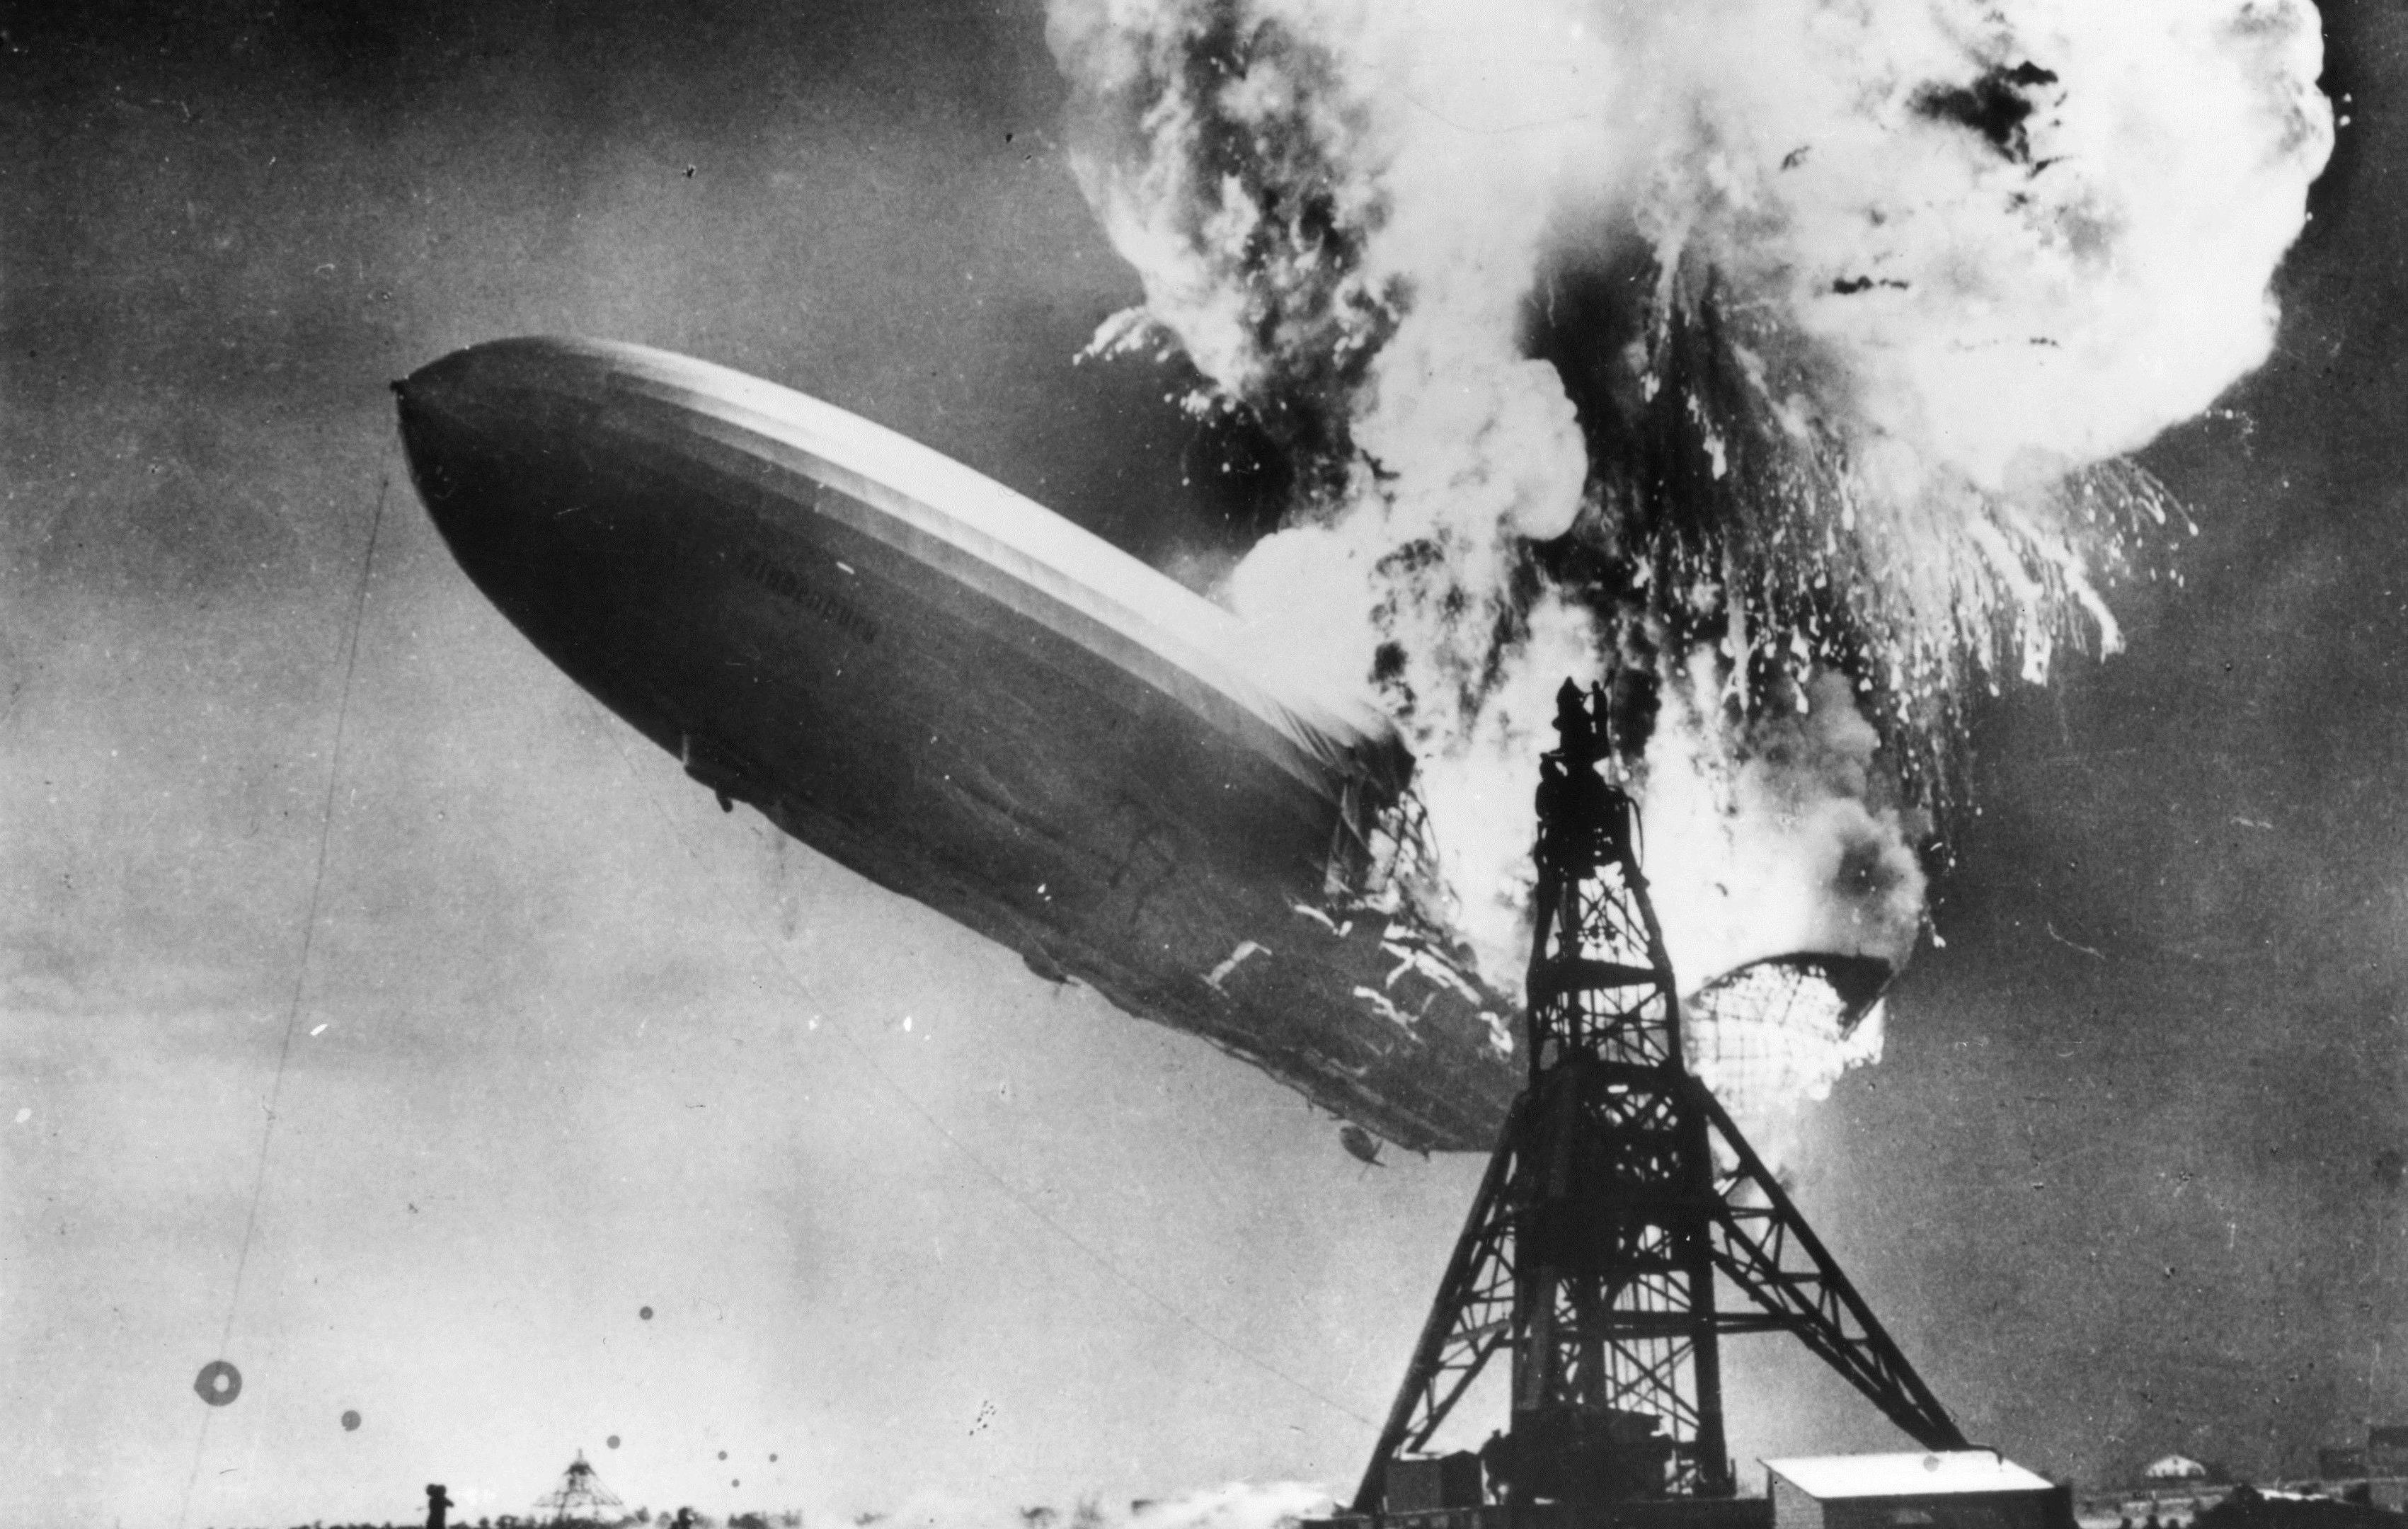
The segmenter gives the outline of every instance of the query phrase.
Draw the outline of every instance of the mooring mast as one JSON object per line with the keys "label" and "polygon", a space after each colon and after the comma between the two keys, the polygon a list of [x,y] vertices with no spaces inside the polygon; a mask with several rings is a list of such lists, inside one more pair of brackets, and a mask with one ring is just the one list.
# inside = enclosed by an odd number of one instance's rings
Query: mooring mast
{"label": "mooring mast", "polygon": [[[1651,1499],[1727,1497],[1736,1490],[1721,1412],[1719,1336],[1735,1332],[1790,1331],[1836,1366],[1905,1432],[1929,1450],[1963,1448],[1964,1439],[1712,1094],[1685,1066],[1678,991],[1638,862],[1636,806],[1595,769],[1607,751],[1607,703],[1567,681],[1558,696],[1559,749],[1541,758],[1533,948],[1527,977],[1527,1082],[1506,1124],[1354,1502],[1357,1515],[1384,1510],[1393,1463],[1423,1450],[1470,1383],[1500,1348],[1511,1351],[1511,1422],[1480,1453],[1490,1489],[1504,1503],[1599,1507]],[[1717,1275],[1749,1299],[1732,1310],[1717,1305]]]}

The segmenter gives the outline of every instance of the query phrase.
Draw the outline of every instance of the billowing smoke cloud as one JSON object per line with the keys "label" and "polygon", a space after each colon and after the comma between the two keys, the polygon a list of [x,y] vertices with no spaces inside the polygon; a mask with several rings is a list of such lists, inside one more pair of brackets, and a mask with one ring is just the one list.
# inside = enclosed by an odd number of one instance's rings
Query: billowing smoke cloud
{"label": "billowing smoke cloud", "polygon": [[1300,502],[1226,586],[1272,661],[1340,690],[1373,685],[1416,747],[1433,823],[1483,965],[1508,982],[1518,965],[1530,769],[1561,678],[1617,677],[1623,767],[1642,792],[1660,913],[1684,982],[1799,945],[1904,959],[1922,924],[1918,843],[1946,789],[1948,739],[1967,686],[2044,677],[2059,646],[2115,648],[2114,583],[2160,574],[2182,515],[2125,454],[2203,407],[2267,354],[2277,317],[2266,289],[2331,145],[2316,15],[2302,0],[2010,0],[2007,4],[1709,0],[1671,7],[1591,0],[1054,0],[1048,36],[1071,83],[1082,183],[1147,299],[1097,336],[1099,349],[1178,347],[1209,380],[1190,407],[1247,411],[1296,461]]}
{"label": "billowing smoke cloud", "polygon": [[1894,953],[1911,948],[1921,927],[1925,877],[1911,848],[1922,822],[1878,765],[1878,734],[1852,706],[1849,684],[1827,671],[1809,684],[1805,709],[1778,711],[1753,721],[1735,736],[1693,708],[1694,687],[1683,689],[1648,747],[1645,831],[1657,843],[1679,847],[1683,858],[1656,878],[1655,902],[1676,969],[1711,975],[1741,962],[1796,951]]}

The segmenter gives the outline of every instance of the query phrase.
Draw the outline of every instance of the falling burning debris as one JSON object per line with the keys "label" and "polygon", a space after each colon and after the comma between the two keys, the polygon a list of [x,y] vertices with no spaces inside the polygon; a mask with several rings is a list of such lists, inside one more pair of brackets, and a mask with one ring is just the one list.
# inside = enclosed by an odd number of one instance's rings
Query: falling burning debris
{"label": "falling burning debris", "polygon": [[1616,686],[1619,764],[1643,803],[1667,940],[1685,986],[1779,952],[1812,948],[1903,964],[1923,924],[1922,844],[1950,796],[1952,737],[1969,688],[2045,679],[2057,649],[2115,650],[2114,585],[2166,575],[2184,514],[2128,453],[2203,407],[2267,355],[2277,316],[2267,288],[2332,143],[2316,13],[2301,0],[1842,7],[1813,0],[1722,0],[1674,7],[1554,0],[1052,0],[1048,37],[1069,81],[1080,182],[1146,297],[1096,334],[1096,352],[1182,353],[1202,377],[1187,407],[1241,417],[1283,450],[1298,487],[1289,521],[1233,571],[1221,593],[1282,665],[1344,693],[1370,683],[1411,740],[1444,872],[1486,974],[1509,985],[1525,939],[1527,770],[1564,675]]}

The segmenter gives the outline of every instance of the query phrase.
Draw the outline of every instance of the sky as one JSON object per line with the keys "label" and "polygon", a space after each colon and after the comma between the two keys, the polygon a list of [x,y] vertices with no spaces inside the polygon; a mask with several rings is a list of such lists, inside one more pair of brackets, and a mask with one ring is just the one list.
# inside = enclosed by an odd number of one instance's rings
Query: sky
{"label": "sky", "polygon": [[[1073,363],[1098,322],[1140,295],[1074,186],[1061,145],[1064,90],[1031,4],[738,7],[86,7],[0,36],[0,1433],[24,1443],[8,1516],[23,1523],[229,1524],[413,1517],[439,1480],[468,1517],[524,1511],[580,1449],[628,1503],[989,1519],[1030,1504],[1158,1497],[1236,1480],[1351,1484],[1377,1429],[1483,1165],[1469,1155],[1358,1164],[1297,1097],[1198,1042],[1136,1020],[733,814],[538,656],[452,565],[401,475],[387,382],[458,347],[511,334],[585,333],[668,347],[784,382],[908,433],[1190,579],[1266,526],[1276,479],[1227,432],[1198,434],[1149,362]],[[1973,707],[1970,799],[1933,872],[1937,934],[1892,993],[1886,1055],[1816,1109],[1799,1167],[1800,1205],[1970,1435],[2038,1469],[2104,1482],[2173,1450],[2271,1477],[2408,1409],[2402,924],[2408,922],[2408,563],[2400,470],[2408,25],[2388,7],[2328,6],[2328,91],[2347,121],[2278,290],[2286,316],[2272,362],[2142,457],[2192,511],[2182,581],[2118,594],[2128,650]],[[1898,1436],[1800,1350],[1760,1337],[1726,1361],[1738,1457],[1884,1446]],[[234,1405],[204,1407],[193,1376],[222,1356],[245,1378]]]}

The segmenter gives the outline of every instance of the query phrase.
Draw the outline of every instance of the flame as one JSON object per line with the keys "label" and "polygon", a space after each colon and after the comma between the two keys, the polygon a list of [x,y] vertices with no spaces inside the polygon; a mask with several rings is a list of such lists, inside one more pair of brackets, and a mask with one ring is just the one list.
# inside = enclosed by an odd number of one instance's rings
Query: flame
{"label": "flame", "polygon": [[1182,349],[1208,381],[1190,407],[1246,410],[1297,464],[1298,502],[1222,591],[1272,663],[1339,693],[1372,687],[1414,746],[1434,831],[1483,969],[1511,987],[1524,952],[1529,775],[1562,678],[1616,684],[1624,769],[1643,803],[1657,907],[1684,986],[1775,950],[1822,947],[1904,962],[1923,922],[1919,846],[1949,792],[1950,736],[1971,689],[2044,679],[2060,648],[2117,649],[2108,593],[2124,579],[2162,577],[2183,512],[2126,454],[2204,407],[2268,354],[2278,316],[2267,288],[2332,144],[2316,14],[2304,0],[1940,0],[1924,6],[1814,0],[1696,0],[1681,7],[1572,0],[1051,0],[1048,38],[1070,84],[1079,180],[1146,298],[1097,334],[1097,350]]}

